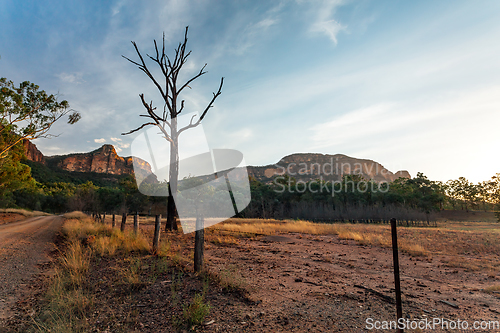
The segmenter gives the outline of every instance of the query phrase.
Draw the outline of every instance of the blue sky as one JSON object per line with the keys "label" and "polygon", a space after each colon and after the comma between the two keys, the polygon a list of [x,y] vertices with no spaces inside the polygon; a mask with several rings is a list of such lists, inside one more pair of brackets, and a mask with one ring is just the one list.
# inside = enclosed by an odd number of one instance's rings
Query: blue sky
{"label": "blue sky", "polygon": [[283,156],[298,152],[340,153],[355,157],[376,160],[392,171],[407,169],[412,176],[421,171],[431,179],[445,181],[463,176],[475,182],[488,179],[500,170],[499,138],[497,129],[500,123],[500,2],[496,1],[288,1],[0,1],[0,75],[16,82],[28,80],[68,101],[72,108],[82,113],[82,120],[72,127],[61,122],[51,130],[60,137],[34,141],[45,155],[90,151],[106,143],[115,144],[121,156],[128,156],[134,135],[124,136],[119,135],[140,125],[144,119],[138,116],[143,110],[138,95],[143,92],[148,100],[159,101],[155,88],[145,75],[121,56],[135,57],[132,40],[146,53],[153,51],[153,39],[159,40],[165,31],[170,53],[182,38],[185,26],[190,26],[188,48],[193,52],[186,66],[185,77],[195,74],[206,62],[208,73],[196,81],[185,95],[187,112],[201,111],[217,88],[221,76],[225,78],[224,91],[202,123],[211,148],[235,148],[244,153],[248,165],[274,164]]}

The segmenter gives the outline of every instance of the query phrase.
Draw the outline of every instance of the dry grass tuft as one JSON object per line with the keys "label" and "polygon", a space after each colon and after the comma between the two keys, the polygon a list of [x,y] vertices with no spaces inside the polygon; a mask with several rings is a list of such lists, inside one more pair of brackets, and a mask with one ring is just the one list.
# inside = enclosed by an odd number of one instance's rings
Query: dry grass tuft
{"label": "dry grass tuft", "polygon": [[68,246],[63,256],[59,258],[61,268],[65,273],[67,277],[69,284],[73,287],[80,286],[84,278],[85,274],[89,268],[90,264],[90,250],[86,249],[82,246],[80,242],[71,242]]}
{"label": "dry grass tuft", "polygon": [[87,330],[86,323],[86,315],[92,307],[94,301],[92,296],[88,294],[82,287],[87,272],[90,266],[91,250],[83,246],[80,241],[75,238],[68,242],[64,252],[59,258],[58,263],[45,297],[46,304],[45,309],[39,317],[35,319],[33,324],[37,331],[46,332],[83,332]]}
{"label": "dry grass tuft", "polygon": [[492,285],[494,286],[490,286],[484,289],[485,292],[490,293],[499,293],[500,291],[500,285]]}
{"label": "dry grass tuft", "polygon": [[216,245],[221,246],[228,246],[237,245],[239,240],[235,237],[231,235],[219,235],[211,234],[213,235],[206,234],[205,236],[205,240]]}
{"label": "dry grass tuft", "polygon": [[67,219],[86,219],[90,217],[84,213],[80,211],[74,211],[72,212],[71,212],[63,214],[63,217]]}
{"label": "dry grass tuft", "polygon": [[210,279],[214,281],[218,284],[224,289],[230,291],[234,291],[247,292],[249,288],[249,285],[241,274],[236,266],[232,265],[222,268],[217,271],[211,270],[205,270],[204,274]]}

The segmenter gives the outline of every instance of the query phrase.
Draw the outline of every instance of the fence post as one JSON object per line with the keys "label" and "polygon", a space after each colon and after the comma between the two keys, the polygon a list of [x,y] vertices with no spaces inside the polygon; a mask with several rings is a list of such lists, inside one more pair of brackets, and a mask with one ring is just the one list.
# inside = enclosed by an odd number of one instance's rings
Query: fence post
{"label": "fence post", "polygon": [[153,241],[153,253],[158,255],[159,251],[160,231],[161,225],[161,214],[159,214],[155,216],[155,225]]}
{"label": "fence post", "polygon": [[196,272],[200,272],[203,266],[204,238],[204,218],[200,216],[196,218],[196,224],[195,239],[194,262],[194,271]]}
{"label": "fence post", "polygon": [[122,216],[121,228],[120,228],[123,233],[125,229],[125,227],[127,217],[127,213],[123,213]]}
{"label": "fence post", "polygon": [[[393,252],[394,274],[395,289],[396,297],[396,301],[397,319],[399,324],[399,319],[403,317],[402,313],[402,309],[401,290],[400,285],[399,262],[398,255],[397,232],[397,228],[396,219],[392,217],[391,221],[392,244]],[[398,327],[397,332],[399,333],[404,331]]]}
{"label": "fence post", "polygon": [[136,214],[134,216],[134,234],[137,234],[138,232],[139,223],[138,218],[138,214],[136,211]]}
{"label": "fence post", "polygon": [[112,228],[114,228],[116,226],[115,215],[114,213],[112,216]]}

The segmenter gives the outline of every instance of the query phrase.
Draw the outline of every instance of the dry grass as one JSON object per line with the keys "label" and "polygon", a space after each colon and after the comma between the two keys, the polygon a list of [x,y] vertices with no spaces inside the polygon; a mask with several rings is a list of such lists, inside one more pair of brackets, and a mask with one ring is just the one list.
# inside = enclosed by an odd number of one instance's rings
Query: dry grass
{"label": "dry grass", "polygon": [[49,216],[53,214],[51,214],[39,211],[29,211],[24,209],[7,208],[3,209],[0,209],[0,212],[3,213],[9,213],[22,215],[26,217],[46,216]]}
{"label": "dry grass", "polygon": [[[281,233],[298,233],[316,235],[337,235],[340,239],[357,241],[359,244],[386,247],[392,246],[392,240],[389,226],[385,225],[349,224],[336,224],[316,223],[305,221],[295,221],[291,220],[283,221],[269,220],[265,221],[253,220],[248,220],[238,223],[230,222],[224,223],[214,226],[215,230],[225,230],[246,234],[250,233],[262,235],[271,235]],[[414,256],[427,256],[431,254],[418,239],[407,239],[404,237],[400,237],[399,247],[402,251]]]}
{"label": "dry grass", "polygon": [[228,235],[211,233],[212,234],[209,233],[205,234],[205,239],[206,241],[218,246],[228,246],[237,245],[238,243],[238,239],[232,235]]}
{"label": "dry grass", "polygon": [[499,293],[500,291],[500,285],[495,285],[488,287],[484,289],[485,292],[492,293]]}
{"label": "dry grass", "polygon": [[272,234],[288,232],[303,233],[319,235],[329,234],[334,233],[334,224],[322,224],[305,221],[289,221],[265,220],[266,221],[258,220],[246,220],[249,222],[243,222],[235,223],[229,222],[218,224],[213,227],[215,229],[226,230],[245,234],[272,235]]}
{"label": "dry grass", "polygon": [[80,242],[71,242],[68,246],[63,256],[59,257],[60,266],[67,276],[69,284],[72,286],[80,286],[84,278],[85,274],[89,268],[90,262],[90,251],[82,246]]}
{"label": "dry grass", "polygon": [[[63,227],[63,233],[70,242],[79,240],[81,242],[90,244],[91,249],[97,254],[101,256],[113,256],[119,253],[127,254],[132,253],[148,253],[150,250],[150,245],[147,239],[140,233],[136,235],[132,232],[122,233],[119,229],[113,228],[111,226],[93,222],[87,215],[83,216],[78,216],[67,220]],[[70,217],[78,214],[71,213]]]}
{"label": "dry grass", "polygon": [[119,270],[119,274],[121,278],[122,283],[132,285],[132,286],[141,284],[140,271],[141,266],[141,262],[139,258],[128,258],[124,261],[126,266],[120,269]]}
{"label": "dry grass", "polygon": [[64,252],[59,258],[58,265],[54,271],[54,275],[45,296],[46,303],[45,310],[34,322],[37,331],[44,332],[82,332],[86,330],[86,314],[92,306],[94,298],[90,295],[81,287],[90,265],[91,250],[83,246],[79,240],[73,238],[68,244]]}
{"label": "dry grass", "polygon": [[[119,229],[114,229],[109,226],[93,222],[89,217],[80,212],[73,212],[65,215],[67,219],[62,227],[62,233],[65,238],[65,244],[64,249],[59,258],[57,267],[45,297],[46,305],[41,315],[35,320],[34,329],[41,332],[89,332],[87,325],[87,315],[92,308],[94,302],[93,298],[83,286],[91,263],[92,256],[114,256],[118,254],[127,255],[132,254],[147,254],[151,250],[147,239],[140,233],[136,235],[132,232],[122,233]],[[140,261],[126,259],[124,268],[119,272],[124,282],[133,285],[140,284]]]}
{"label": "dry grass", "polygon": [[214,281],[221,287],[226,290],[230,291],[234,291],[247,292],[249,288],[249,285],[241,274],[237,266],[232,265],[220,268],[216,270],[212,269],[204,271],[205,276]]}
{"label": "dry grass", "polygon": [[[471,271],[482,270],[500,271],[500,263],[496,256],[500,251],[500,224],[488,222],[463,222],[451,221],[445,223],[441,222],[437,228],[398,227],[398,244],[401,251],[414,256],[448,255],[455,258],[448,263],[452,267],[461,267]],[[296,233],[316,235],[337,235],[340,239],[353,240],[364,245],[387,247],[392,245],[390,226],[386,225],[351,224],[328,224],[289,220],[287,221],[247,219],[232,219],[227,222],[216,225],[209,229],[232,231],[236,236],[248,234],[261,235],[270,235],[282,233]],[[477,259],[468,260],[472,257]],[[214,245],[218,241],[213,241]]]}
{"label": "dry grass", "polygon": [[86,219],[90,217],[84,213],[80,211],[74,211],[72,212],[63,214],[63,217],[67,219]]}

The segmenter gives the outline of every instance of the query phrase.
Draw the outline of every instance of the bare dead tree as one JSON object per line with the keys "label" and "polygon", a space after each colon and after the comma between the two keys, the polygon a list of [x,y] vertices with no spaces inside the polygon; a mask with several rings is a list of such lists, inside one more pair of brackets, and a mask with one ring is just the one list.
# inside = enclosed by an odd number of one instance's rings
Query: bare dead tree
{"label": "bare dead tree", "polygon": [[205,68],[207,64],[204,65],[198,73],[182,84],[178,84],[178,76],[192,51],[186,52],[188,27],[185,28],[184,41],[180,43],[175,50],[175,56],[172,61],[165,52],[165,33],[163,36],[161,48],[158,47],[156,40],[154,40],[155,52],[153,56],[146,54],[161,71],[163,77],[160,79],[155,78],[146,63],[136,43],[132,41],[134,47],[139,58],[139,61],[134,61],[124,56],[123,57],[132,63],[138,66],[152,81],[162,96],[163,102],[163,112],[159,115],[151,100],[148,105],[143,93],[139,95],[147,114],[139,115],[150,119],[137,128],[126,133],[122,133],[122,135],[130,134],[140,130],[147,126],[157,126],[170,144],[169,194],[167,209],[167,217],[166,230],[177,230],[177,225],[176,221],[177,213],[172,194],[177,192],[178,168],[179,155],[178,152],[178,143],[179,135],[188,129],[193,128],[199,125],[221,92],[223,84],[223,77],[217,92],[213,93],[213,97],[201,114],[198,119],[192,118],[189,124],[179,129],[177,125],[177,116],[184,110],[185,100],[181,99],[179,104],[179,96],[185,88],[192,88],[188,85],[206,73]]}

